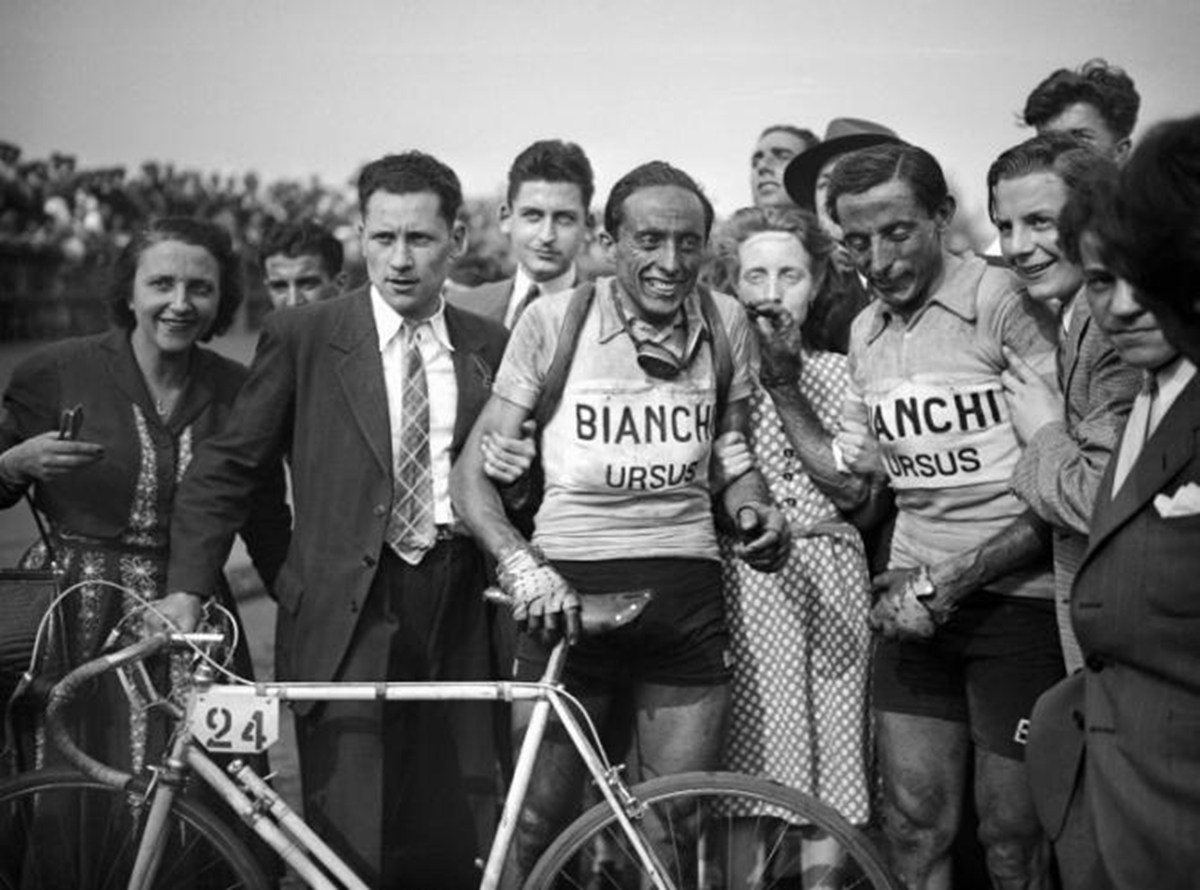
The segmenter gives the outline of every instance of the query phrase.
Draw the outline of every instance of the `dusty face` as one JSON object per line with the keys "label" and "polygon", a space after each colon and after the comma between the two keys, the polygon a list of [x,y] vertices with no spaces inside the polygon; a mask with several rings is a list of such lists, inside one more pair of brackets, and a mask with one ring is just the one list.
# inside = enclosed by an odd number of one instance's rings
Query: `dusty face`
{"label": "dusty face", "polygon": [[843,241],[859,273],[865,277],[874,296],[906,318],[915,312],[924,304],[943,271],[942,236],[953,214],[953,201],[949,199],[932,214],[919,204],[908,182],[894,179],[859,194],[840,194],[837,203],[838,216],[843,230]]}
{"label": "dusty face", "polygon": [[500,230],[509,237],[516,260],[536,282],[549,281],[566,273],[585,244],[588,233],[588,208],[584,207],[582,191],[577,184],[565,182],[528,181],[521,183],[513,202],[501,208]]}
{"label": "dusty face", "polygon": [[175,240],[165,240],[154,243],[143,251],[138,259],[129,306],[136,320],[131,336],[152,349],[166,354],[186,352],[209,333],[216,318],[220,302],[220,267],[216,258],[205,248]]}
{"label": "dusty face", "polygon": [[609,239],[619,284],[631,302],[630,309],[639,317],[651,324],[661,326],[672,321],[695,284],[701,267],[706,239],[704,208],[698,196],[689,190],[676,186],[651,186],[635,190],[624,202],[621,222],[616,240]]}
{"label": "dusty face", "polygon": [[1117,277],[1102,261],[1098,243],[1093,235],[1086,232],[1080,242],[1081,264],[1085,285],[1084,292],[1095,320],[1125,363],[1151,371],[1169,362],[1178,354],[1176,349],[1168,340],[1155,314],[1143,307],[1129,283]]}
{"label": "dusty face", "polygon": [[739,261],[740,269],[737,285],[737,294],[742,303],[752,310],[765,304],[774,303],[785,309],[798,325],[804,322],[816,289],[816,283],[812,275],[811,258],[798,238],[789,232],[764,232],[752,236],[739,245]]}
{"label": "dusty face", "polygon": [[759,207],[785,207],[794,206],[783,185],[784,170],[791,159],[806,150],[807,146],[803,139],[790,132],[776,130],[765,134],[758,140],[751,158],[751,192],[754,204]]}
{"label": "dusty face", "polygon": [[1031,298],[1040,301],[1056,300],[1067,301],[1077,292],[1083,280],[1082,271],[1064,256],[1059,246],[1058,231],[1059,216],[1069,197],[1067,186],[1057,174],[1047,171],[1041,171],[999,181],[995,186],[993,198],[994,221],[999,232],[1001,250],[1009,266],[1020,280]]}
{"label": "dusty face", "polygon": [[274,308],[279,309],[300,306],[330,298],[341,292],[343,275],[329,275],[320,256],[309,254],[293,257],[277,254],[266,259],[264,263],[264,283]]}
{"label": "dusty face", "polygon": [[460,222],[449,226],[440,213],[440,198],[433,192],[396,193],[377,191],[370,196],[360,230],[361,242],[369,279],[389,305],[403,317],[414,320],[425,319],[437,311],[439,294],[451,266],[465,248],[465,230]]}

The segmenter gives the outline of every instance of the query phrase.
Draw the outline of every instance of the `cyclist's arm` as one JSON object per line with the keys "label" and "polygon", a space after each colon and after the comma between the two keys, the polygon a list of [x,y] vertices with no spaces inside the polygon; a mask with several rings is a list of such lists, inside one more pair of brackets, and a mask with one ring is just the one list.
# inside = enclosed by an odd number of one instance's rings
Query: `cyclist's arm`
{"label": "cyclist's arm", "polygon": [[481,547],[497,559],[504,553],[528,544],[509,519],[497,486],[486,474],[482,439],[489,434],[518,438],[521,434],[521,423],[530,415],[528,410],[493,393],[480,413],[465,444],[452,469],[450,481],[450,492],[455,514],[470,530]]}

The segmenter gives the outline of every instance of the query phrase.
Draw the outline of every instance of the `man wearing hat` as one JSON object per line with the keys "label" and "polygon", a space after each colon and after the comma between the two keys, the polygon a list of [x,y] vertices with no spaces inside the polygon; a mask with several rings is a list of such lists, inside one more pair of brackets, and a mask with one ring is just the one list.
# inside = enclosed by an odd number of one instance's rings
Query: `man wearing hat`
{"label": "man wearing hat", "polygon": [[786,191],[795,205],[815,213],[823,228],[835,241],[833,261],[826,285],[816,296],[802,330],[806,341],[813,348],[846,354],[852,320],[869,302],[868,293],[841,243],[841,230],[830,217],[824,199],[828,178],[838,160],[850,152],[876,145],[902,141],[891,129],[867,120],[852,118],[834,118],[827,127],[824,140],[795,156],[786,167],[783,178]]}

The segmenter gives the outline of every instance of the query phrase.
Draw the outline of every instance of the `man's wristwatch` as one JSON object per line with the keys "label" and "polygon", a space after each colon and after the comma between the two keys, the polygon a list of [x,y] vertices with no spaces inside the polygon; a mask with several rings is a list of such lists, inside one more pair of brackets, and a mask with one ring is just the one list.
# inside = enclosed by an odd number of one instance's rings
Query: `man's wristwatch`
{"label": "man's wristwatch", "polygon": [[917,572],[908,579],[908,590],[913,596],[930,614],[936,625],[942,625],[949,621],[955,609],[954,604],[950,603],[935,607],[937,589],[930,576],[929,567],[924,565],[918,568]]}

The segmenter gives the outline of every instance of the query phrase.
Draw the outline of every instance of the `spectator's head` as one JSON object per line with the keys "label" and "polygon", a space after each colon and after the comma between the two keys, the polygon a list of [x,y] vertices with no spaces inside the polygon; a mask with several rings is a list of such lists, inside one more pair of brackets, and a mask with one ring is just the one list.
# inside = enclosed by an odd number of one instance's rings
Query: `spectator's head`
{"label": "spectator's head", "polygon": [[756,207],[789,207],[795,204],[784,188],[783,178],[784,171],[791,159],[809,149],[821,140],[810,130],[786,124],[777,124],[765,128],[758,137],[751,159],[751,189],[752,199]]}
{"label": "spectator's head", "polygon": [[457,216],[463,200],[458,176],[446,165],[426,153],[412,151],[383,157],[366,165],[359,177],[358,190],[362,219],[360,230],[361,247],[370,282],[385,302],[408,320],[424,320],[439,310],[441,289],[451,266],[466,250],[466,229]]}
{"label": "spectator's head", "polygon": [[1112,166],[1112,162],[1069,134],[1048,131],[1006,150],[992,164],[987,175],[989,216],[998,229],[1002,254],[1033,300],[1068,302],[1082,285],[1082,270],[1065,256],[1058,242],[1058,218],[1069,197],[1091,171],[1102,166]]}
{"label": "spectator's head", "polygon": [[500,229],[509,237],[516,260],[534,281],[545,282],[563,275],[570,269],[587,240],[591,226],[590,206],[594,195],[594,179],[591,165],[584,151],[577,144],[555,140],[544,140],[533,143],[518,155],[509,170],[506,200],[500,209]]}
{"label": "spectator's head", "polygon": [[655,325],[667,324],[675,318],[685,299],[695,286],[702,263],[714,216],[712,205],[697,183],[688,174],[662,161],[652,161],[630,171],[614,185],[605,207],[603,243],[612,255],[618,282],[633,304],[629,307],[643,320]]}
{"label": "spectator's head", "polygon": [[204,342],[227,331],[243,298],[240,264],[227,231],[212,223],[194,218],[166,217],[151,221],[137,230],[114,264],[109,302],[115,324],[164,352],[190,348],[196,341]]}
{"label": "spectator's head", "polygon": [[866,278],[873,295],[906,318],[923,306],[944,268],[942,240],[955,212],[955,202],[949,191],[941,168],[935,158],[924,149],[903,143],[890,143],[862,149],[844,157],[833,169],[826,202],[831,218],[843,229],[843,241],[858,272]]}
{"label": "spectator's head", "polygon": [[717,252],[726,278],[742,303],[753,313],[765,306],[775,305],[789,313],[799,326],[807,316],[812,300],[822,287],[829,263],[833,245],[813,213],[799,208],[772,210],[755,207],[738,210],[729,220]]}
{"label": "spectator's head", "polygon": [[1035,127],[1040,134],[1052,131],[1067,132],[1118,163],[1123,161],[1131,148],[1131,135],[1136,124],[1141,99],[1132,80],[1123,70],[1100,59],[1091,59],[1075,70],[1058,69],[1036,86],[1027,99],[1023,115],[1025,124]]}
{"label": "spectator's head", "polygon": [[1093,168],[1073,190],[1059,217],[1059,240],[1064,254],[1083,271],[1084,291],[1093,318],[1124,361],[1133,366],[1149,370],[1157,369],[1175,358],[1179,352],[1167,339],[1155,314],[1143,305],[1132,285],[1118,271],[1122,264],[1120,255],[1121,225],[1116,205],[1117,201],[1118,173],[1115,165],[1109,163]]}
{"label": "spectator's head", "polygon": [[19,162],[21,155],[21,151],[20,147],[13,143],[6,141],[0,141],[0,163],[10,167],[15,167]]}
{"label": "spectator's head", "polygon": [[305,305],[338,295],[345,286],[346,276],[343,270],[344,250],[342,243],[324,228],[312,221],[303,221],[299,223],[282,223],[271,226],[266,230],[259,251],[259,263],[267,292],[275,309]]}
{"label": "spectator's head", "polygon": [[1200,364],[1200,252],[1200,115],[1156,125],[1139,144],[1120,173],[1117,207],[1120,230],[1118,258],[1122,272],[1137,289],[1139,299],[1154,312],[1171,342],[1194,363]]}

